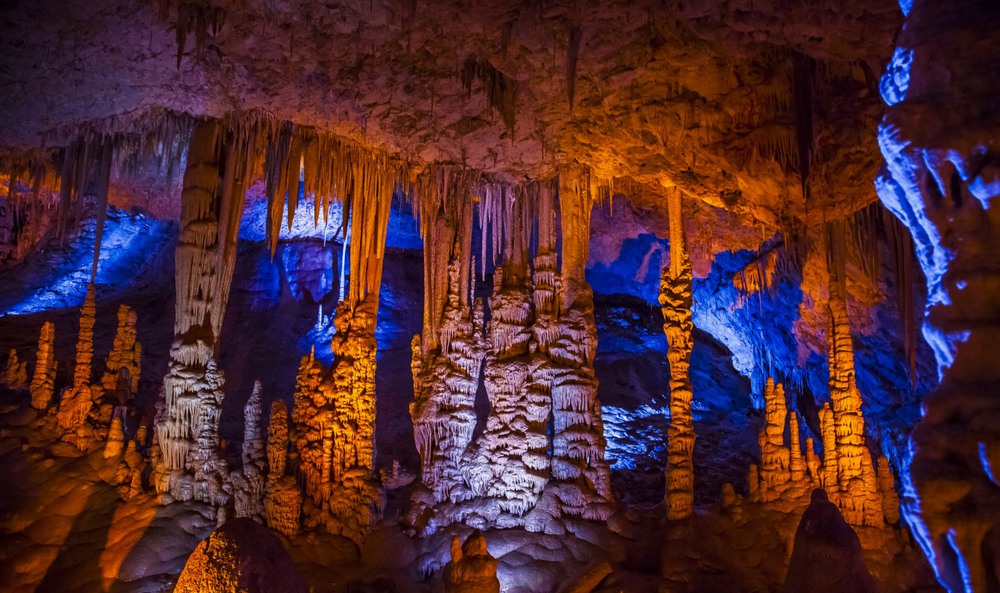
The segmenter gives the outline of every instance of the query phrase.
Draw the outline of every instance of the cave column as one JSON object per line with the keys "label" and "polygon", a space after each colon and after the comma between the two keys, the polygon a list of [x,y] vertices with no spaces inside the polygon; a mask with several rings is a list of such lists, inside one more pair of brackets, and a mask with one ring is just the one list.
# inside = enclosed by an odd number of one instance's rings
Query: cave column
{"label": "cave column", "polygon": [[223,126],[213,120],[199,120],[195,125],[190,140],[181,196],[180,232],[175,259],[175,279],[176,289],[174,335],[168,372],[164,379],[165,408],[155,429],[162,460],[154,470],[157,491],[170,496],[164,500],[198,500],[222,506],[229,496],[219,488],[226,475],[225,463],[218,457],[218,424],[223,396],[224,378],[215,361],[236,255],[235,244],[244,196],[246,164],[240,160],[237,142],[247,142],[245,137],[229,138]]}
{"label": "cave column", "polygon": [[659,300],[664,318],[664,326],[668,347],[667,357],[670,370],[670,422],[668,430],[668,458],[666,470],[666,503],[668,520],[679,520],[690,516],[693,511],[693,492],[694,474],[692,457],[695,437],[691,408],[693,393],[689,375],[690,357],[693,344],[692,306],[693,302],[693,274],[685,243],[680,192],[675,190],[668,198],[670,237],[670,260],[661,275]]}
{"label": "cave column", "polygon": [[593,366],[597,348],[597,337],[592,290],[585,277],[586,266],[589,255],[591,214],[597,189],[590,172],[570,167],[559,173],[559,205],[562,246],[562,259],[559,277],[557,330],[547,352],[553,366],[551,391],[553,420],[552,473],[553,483],[549,486],[560,500],[563,514],[597,520],[607,519],[611,512],[613,501],[610,486],[610,469],[605,457],[605,441],[600,402],[597,396],[598,383]]}

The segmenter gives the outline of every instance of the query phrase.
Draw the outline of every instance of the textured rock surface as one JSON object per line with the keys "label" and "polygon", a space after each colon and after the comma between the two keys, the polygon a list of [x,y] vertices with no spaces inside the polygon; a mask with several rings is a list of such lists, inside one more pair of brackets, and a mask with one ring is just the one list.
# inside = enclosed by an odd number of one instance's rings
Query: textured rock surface
{"label": "textured rock surface", "polygon": [[222,593],[304,593],[309,590],[305,581],[280,541],[273,533],[249,519],[233,519],[216,530],[194,550],[188,559],[174,589],[177,593],[203,593],[208,591]]}

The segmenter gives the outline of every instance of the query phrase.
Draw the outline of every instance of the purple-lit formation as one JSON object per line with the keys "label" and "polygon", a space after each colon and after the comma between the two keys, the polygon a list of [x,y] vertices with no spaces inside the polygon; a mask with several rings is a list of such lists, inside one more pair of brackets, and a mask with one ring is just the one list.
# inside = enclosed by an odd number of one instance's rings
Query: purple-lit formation
{"label": "purple-lit formation", "polygon": [[0,590],[13,592],[650,593],[988,593],[1000,591],[1000,279],[1000,155],[1000,7],[994,0],[666,0],[552,1],[276,0],[15,0],[0,7],[0,329]]}

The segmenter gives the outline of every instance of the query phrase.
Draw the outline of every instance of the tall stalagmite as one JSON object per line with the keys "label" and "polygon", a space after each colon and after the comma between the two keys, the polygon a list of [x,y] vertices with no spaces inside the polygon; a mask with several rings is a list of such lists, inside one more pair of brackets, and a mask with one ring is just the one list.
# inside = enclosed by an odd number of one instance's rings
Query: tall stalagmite
{"label": "tall stalagmite", "polygon": [[693,463],[692,458],[695,436],[691,408],[693,393],[689,375],[690,357],[693,344],[693,326],[691,309],[693,304],[692,271],[685,243],[680,192],[675,190],[668,199],[670,234],[670,262],[662,271],[659,298],[664,318],[664,326],[668,347],[668,361],[670,369],[670,424],[668,430],[668,458],[666,472],[666,503],[668,520],[686,519],[693,511]]}
{"label": "tall stalagmite", "polygon": [[235,495],[235,512],[237,517],[250,517],[260,521],[264,519],[265,471],[265,462],[266,458],[265,443],[261,433],[260,420],[262,409],[262,386],[259,380],[254,383],[253,391],[244,408],[244,437],[242,447],[242,474],[236,482]]}
{"label": "tall stalagmite", "polygon": [[59,426],[66,432],[79,448],[84,449],[97,437],[94,428],[107,427],[111,417],[103,418],[104,422],[98,421],[95,426],[84,427],[96,404],[100,405],[103,398],[102,386],[90,384],[92,372],[94,329],[96,314],[95,287],[92,282],[88,287],[84,302],[81,308],[80,325],[76,350],[73,385],[63,392],[57,416]]}
{"label": "tall stalagmite", "polygon": [[293,536],[299,531],[302,502],[302,496],[294,477],[285,473],[288,451],[288,434],[289,430],[287,406],[280,400],[276,400],[271,407],[268,438],[266,449],[269,468],[265,485],[264,505],[266,524],[271,528],[289,537]]}
{"label": "tall stalagmite", "polygon": [[117,327],[112,349],[108,356],[106,364],[106,370],[102,380],[102,386],[107,393],[118,392],[126,392],[127,396],[137,393],[140,376],[142,347],[137,338],[137,316],[134,310],[124,304],[119,306],[117,314]]}
{"label": "tall stalagmite", "polygon": [[[853,346],[846,301],[845,240],[845,225],[843,221],[829,223],[829,299],[830,321],[828,335],[829,387],[836,438],[836,479],[840,496],[830,498],[839,505],[847,522],[856,525],[882,526],[881,499],[877,492],[873,463],[865,441],[864,420],[861,409],[862,397],[856,383]],[[826,488],[829,494],[831,488],[828,484]]]}
{"label": "tall stalagmite", "polygon": [[42,327],[39,338],[36,360],[32,382],[29,388],[32,398],[32,406],[38,410],[44,410],[48,408],[51,402],[55,387],[56,367],[54,348],[55,331],[53,322],[45,322]]}

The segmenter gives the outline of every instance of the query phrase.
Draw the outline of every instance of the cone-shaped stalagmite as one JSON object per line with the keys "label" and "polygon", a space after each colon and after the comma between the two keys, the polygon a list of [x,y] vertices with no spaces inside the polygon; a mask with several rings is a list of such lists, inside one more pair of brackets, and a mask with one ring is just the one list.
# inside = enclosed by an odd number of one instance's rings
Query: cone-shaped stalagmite
{"label": "cone-shaped stalagmite", "polygon": [[294,477],[285,475],[285,470],[288,452],[288,417],[287,408],[283,401],[277,400],[272,404],[267,445],[267,456],[269,467],[265,489],[264,505],[266,522],[268,526],[289,537],[293,536],[299,531],[302,496]]}
{"label": "cone-shaped stalagmite", "polygon": [[695,436],[691,408],[693,393],[689,376],[690,356],[693,345],[693,328],[691,308],[693,303],[692,271],[685,244],[680,193],[675,191],[668,200],[670,232],[670,262],[662,271],[659,298],[664,318],[664,326],[668,347],[667,357],[670,369],[670,405],[671,417],[668,433],[668,458],[666,470],[666,503],[668,519],[677,520],[687,518],[693,512],[693,463],[692,458]]}
{"label": "cone-shaped stalagmite", "polygon": [[23,390],[28,388],[28,383],[27,362],[20,362],[17,353],[16,349],[12,348],[9,354],[6,370],[4,377],[4,384],[14,390]]}
{"label": "cone-shaped stalagmite", "polygon": [[141,352],[141,345],[138,341],[136,332],[137,316],[134,310],[124,304],[119,307],[117,315],[117,328],[112,349],[108,356],[106,364],[106,371],[102,380],[103,389],[108,393],[117,392],[127,389],[128,394],[137,393],[140,376]]}
{"label": "cone-shaped stalagmite", "polygon": [[32,396],[32,405],[35,409],[44,410],[50,405],[54,391],[56,371],[56,362],[54,356],[54,347],[55,331],[53,322],[45,322],[41,329],[33,378],[29,389]]}
{"label": "cone-shaped stalagmite", "polygon": [[446,566],[445,579],[445,593],[500,593],[500,583],[497,575],[498,561],[489,554],[485,537],[479,531],[475,531],[469,536],[464,544],[460,544],[457,537],[453,538],[451,549],[451,562]]}
{"label": "cone-shaped stalagmite", "polygon": [[[92,371],[94,327],[96,314],[95,287],[91,282],[81,309],[80,326],[76,350],[73,385],[63,393],[57,417],[59,426],[68,433],[73,433],[82,428],[93,408],[95,403],[99,403],[103,391],[100,386],[90,386]],[[78,447],[84,448],[90,440],[81,434],[77,442]]]}

